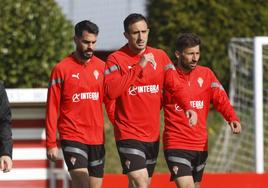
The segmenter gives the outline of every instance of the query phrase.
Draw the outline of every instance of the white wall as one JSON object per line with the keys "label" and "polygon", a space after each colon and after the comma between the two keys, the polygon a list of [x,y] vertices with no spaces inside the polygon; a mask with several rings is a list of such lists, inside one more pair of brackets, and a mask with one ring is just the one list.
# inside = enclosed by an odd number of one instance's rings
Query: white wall
{"label": "white wall", "polygon": [[56,0],[62,9],[67,18],[71,20],[75,24],[80,21],[88,19],[95,23],[99,26],[100,31],[97,44],[96,50],[110,51],[115,50],[119,48],[124,45],[126,41],[123,35],[123,21],[128,14],[133,13],[140,13],[146,16],[146,0]]}

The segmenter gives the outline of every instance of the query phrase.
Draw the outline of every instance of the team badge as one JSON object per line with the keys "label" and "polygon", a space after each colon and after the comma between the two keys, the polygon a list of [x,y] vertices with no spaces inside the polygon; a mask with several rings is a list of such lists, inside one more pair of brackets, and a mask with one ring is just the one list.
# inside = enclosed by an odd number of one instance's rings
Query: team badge
{"label": "team badge", "polygon": [[175,174],[176,175],[177,175],[179,167],[178,169],[178,166],[173,166],[173,169],[172,169]]}
{"label": "team badge", "polygon": [[130,168],[130,163],[131,163],[128,159],[127,161],[126,159],[125,164],[128,169]]}
{"label": "team badge", "polygon": [[201,88],[202,86],[204,81],[203,78],[199,77],[197,80],[198,83]]}
{"label": "team badge", "polygon": [[71,157],[70,160],[70,161],[72,164],[74,166],[76,162],[76,158],[75,157]]}
{"label": "team badge", "polygon": [[99,76],[99,72],[96,70],[94,70],[93,74],[96,80],[97,80]]}

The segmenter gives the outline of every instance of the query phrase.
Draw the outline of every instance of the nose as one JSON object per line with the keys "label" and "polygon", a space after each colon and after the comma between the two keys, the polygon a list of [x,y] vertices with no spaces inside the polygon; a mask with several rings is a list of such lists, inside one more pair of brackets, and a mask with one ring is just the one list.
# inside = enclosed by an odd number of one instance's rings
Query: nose
{"label": "nose", "polygon": [[88,49],[92,49],[94,44],[93,43],[89,43],[88,45]]}
{"label": "nose", "polygon": [[138,39],[142,39],[143,37],[142,32],[139,32],[138,35]]}
{"label": "nose", "polygon": [[198,54],[193,54],[193,60],[196,61],[198,60]]}

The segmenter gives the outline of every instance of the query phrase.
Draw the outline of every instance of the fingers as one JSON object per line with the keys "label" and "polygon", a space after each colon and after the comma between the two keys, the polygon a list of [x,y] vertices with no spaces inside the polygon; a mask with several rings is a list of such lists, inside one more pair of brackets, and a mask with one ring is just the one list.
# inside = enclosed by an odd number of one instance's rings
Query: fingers
{"label": "fingers", "polygon": [[10,172],[10,171],[12,167],[12,165],[10,164],[6,164],[6,166],[3,170],[4,173]]}
{"label": "fingers", "polygon": [[148,53],[147,55],[146,53],[147,60],[150,62],[154,69],[156,69],[157,64],[156,63],[154,57],[152,53]]}
{"label": "fingers", "polygon": [[143,68],[147,65],[147,61],[148,62],[144,56],[143,56],[139,63],[139,65]]}
{"label": "fingers", "polygon": [[2,156],[0,162],[0,166],[1,170],[5,173],[9,172],[12,168],[12,159],[8,156]]}
{"label": "fingers", "polygon": [[154,57],[152,53],[147,53],[149,54],[144,54],[139,64],[140,64],[140,66],[144,68],[147,64],[148,62],[152,65],[155,70],[157,65],[154,58]]}
{"label": "fingers", "polygon": [[57,156],[56,156],[52,153],[48,153],[47,156],[48,159],[54,162],[57,160]]}
{"label": "fingers", "polygon": [[197,118],[193,117],[192,116],[189,120],[190,127],[191,126],[193,126],[197,124]]}
{"label": "fingers", "polygon": [[6,169],[4,169],[4,173],[11,171],[12,167],[12,160],[10,159],[9,158],[6,162]]}
{"label": "fingers", "polygon": [[189,112],[189,111],[186,111],[186,116],[189,120],[191,116]]}
{"label": "fingers", "polygon": [[0,159],[0,170],[2,170],[3,172],[4,168],[4,160],[2,159]]}
{"label": "fingers", "polygon": [[189,124],[191,127],[197,124],[197,113],[195,111],[191,110],[187,110],[186,113],[186,115],[189,120]]}
{"label": "fingers", "polygon": [[51,148],[47,150],[47,158],[52,161],[55,162],[58,158],[58,148],[56,147],[52,148]]}
{"label": "fingers", "polygon": [[241,126],[239,122],[235,121],[234,122],[230,122],[230,125],[231,129],[234,134],[239,134],[241,131]]}

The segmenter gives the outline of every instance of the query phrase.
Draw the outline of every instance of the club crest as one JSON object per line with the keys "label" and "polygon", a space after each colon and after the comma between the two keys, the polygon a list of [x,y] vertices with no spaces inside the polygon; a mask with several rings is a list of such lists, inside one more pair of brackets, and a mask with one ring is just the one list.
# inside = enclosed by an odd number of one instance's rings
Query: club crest
{"label": "club crest", "polygon": [[99,72],[96,70],[94,70],[93,74],[96,80],[97,80],[99,76]]}
{"label": "club crest", "polygon": [[76,158],[75,157],[71,157],[70,160],[70,161],[72,164],[74,166],[76,162]]}
{"label": "club crest", "polygon": [[178,169],[178,166],[173,166],[173,171],[175,174],[176,175],[177,175],[179,167]]}
{"label": "club crest", "polygon": [[128,160],[126,160],[125,163],[126,166],[129,170],[131,162]]}
{"label": "club crest", "polygon": [[201,88],[202,86],[204,81],[203,78],[199,77],[197,80],[198,83]]}

